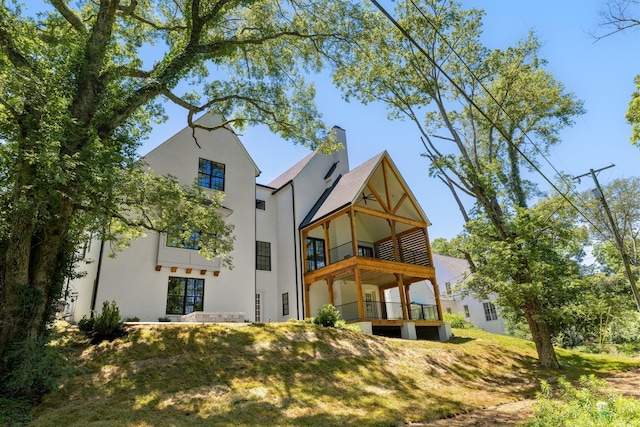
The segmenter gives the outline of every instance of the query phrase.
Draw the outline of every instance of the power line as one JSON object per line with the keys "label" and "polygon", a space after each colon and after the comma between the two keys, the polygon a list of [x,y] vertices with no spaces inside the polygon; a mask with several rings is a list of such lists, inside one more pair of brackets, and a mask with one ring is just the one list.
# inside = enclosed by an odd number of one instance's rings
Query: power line
{"label": "power line", "polygon": [[[500,126],[497,125],[463,89],[429,54],[386,10],[377,0],[370,0],[378,9],[402,34],[406,39],[420,51],[424,56],[452,85],[465,99],[468,103],[480,113],[486,121],[494,126],[508,144],[512,146],[525,161],[577,212],[590,224],[597,230],[600,231],[596,225],[577,207],[569,197],[558,188],[526,154],[515,144],[511,140]],[[467,69],[470,73],[472,78],[481,85],[483,89],[508,118],[509,115],[491,93],[454,49],[448,41],[438,30],[431,20],[425,16],[412,0],[411,2],[434,30],[439,37],[444,41],[449,49],[455,54],[458,59]],[[518,124],[518,127],[528,141],[541,153],[541,151],[535,144],[524,130]],[[565,179],[561,175],[544,155],[542,155],[563,180]]]}

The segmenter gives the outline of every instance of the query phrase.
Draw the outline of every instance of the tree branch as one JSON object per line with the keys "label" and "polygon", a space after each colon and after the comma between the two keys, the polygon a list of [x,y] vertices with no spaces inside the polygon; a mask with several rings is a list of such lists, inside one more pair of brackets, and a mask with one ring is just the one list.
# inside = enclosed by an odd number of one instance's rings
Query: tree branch
{"label": "tree branch", "polygon": [[77,15],[70,9],[67,6],[63,0],[50,0],[50,2],[54,7],[67,21],[76,31],[83,35],[87,35],[87,29],[83,23]]}

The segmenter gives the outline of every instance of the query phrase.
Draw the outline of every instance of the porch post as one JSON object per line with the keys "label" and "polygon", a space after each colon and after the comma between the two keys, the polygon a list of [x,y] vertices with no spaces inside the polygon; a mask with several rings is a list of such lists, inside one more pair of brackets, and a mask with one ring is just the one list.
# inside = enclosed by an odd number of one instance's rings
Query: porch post
{"label": "porch post", "polygon": [[387,319],[388,317],[386,308],[385,299],[384,289],[383,289],[379,287],[378,289],[379,293],[379,297],[381,308],[382,315],[382,319]]}
{"label": "porch post", "polygon": [[309,294],[310,288],[310,284],[306,283],[305,284],[305,316],[303,317],[311,317],[310,310],[310,299]]}
{"label": "porch post", "polygon": [[308,230],[303,230],[301,234],[301,238],[302,258],[302,264],[303,274],[307,272],[308,272],[307,253],[307,244]]}
{"label": "porch post", "polygon": [[355,275],[356,288],[357,292],[358,304],[358,312],[360,321],[365,319],[364,300],[361,279],[361,274],[360,269],[356,266],[354,271]]}
{"label": "porch post", "polygon": [[436,303],[438,315],[439,320],[443,320],[442,306],[441,305],[439,288],[436,280],[434,276],[433,278],[429,279],[431,282],[433,287],[435,300],[436,300]]}
{"label": "porch post", "polygon": [[404,286],[404,287],[406,294],[406,299],[408,308],[407,309],[408,315],[408,319],[411,320],[412,320],[412,311],[410,305],[411,304],[410,289],[411,284],[408,284]]}
{"label": "porch post", "polygon": [[408,319],[407,310],[406,297],[403,284],[402,275],[398,274],[395,274],[397,282],[398,289],[400,296],[401,303],[403,316],[403,319],[406,320]]}
{"label": "porch post", "polygon": [[352,207],[349,212],[351,226],[352,248],[353,253],[352,256],[357,256],[358,254],[358,246],[356,230],[355,216],[355,212]]}
{"label": "porch post", "polygon": [[334,306],[335,306],[334,295],[334,287],[333,289],[334,278],[333,276],[326,278],[327,287],[328,285],[329,303]]}
{"label": "porch post", "polygon": [[397,262],[401,262],[400,251],[398,243],[398,241],[395,228],[395,221],[389,220],[391,235],[392,243],[394,254],[394,260]]}
{"label": "porch post", "polygon": [[325,251],[324,249],[326,260],[326,265],[330,265],[331,263],[330,251],[329,232],[329,227],[330,221],[326,221],[323,225],[324,233],[324,237]]}

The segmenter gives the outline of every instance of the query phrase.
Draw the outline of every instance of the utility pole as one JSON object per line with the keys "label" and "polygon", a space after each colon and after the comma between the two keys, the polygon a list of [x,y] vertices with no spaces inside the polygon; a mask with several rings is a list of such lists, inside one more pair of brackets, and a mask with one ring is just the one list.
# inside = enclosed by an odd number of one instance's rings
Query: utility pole
{"label": "utility pole", "polygon": [[608,205],[595,173],[616,166],[612,163],[611,165],[595,170],[590,168],[590,172],[572,178],[576,180],[587,175],[591,175],[596,187],[594,194],[601,201],[610,225],[614,239],[615,245],[618,250],[624,265],[627,278],[628,278],[636,303],[638,309],[640,312],[640,295],[636,286],[635,279],[631,270],[630,265],[617,225],[614,221]]}

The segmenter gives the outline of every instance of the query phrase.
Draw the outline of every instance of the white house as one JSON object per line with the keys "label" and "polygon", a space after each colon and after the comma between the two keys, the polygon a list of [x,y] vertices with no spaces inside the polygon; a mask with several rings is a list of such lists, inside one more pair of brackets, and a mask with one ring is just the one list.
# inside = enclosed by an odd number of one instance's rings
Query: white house
{"label": "white house", "polygon": [[[332,303],[341,311],[345,320],[356,323],[369,332],[413,338],[448,338],[448,330],[443,323],[434,264],[429,247],[426,216],[387,153],[383,152],[353,170],[349,169],[345,131],[335,126],[336,136],[346,149],[331,154],[311,153],[267,185],[255,183],[260,171],[232,130],[222,129],[211,132],[195,129],[198,145],[194,143],[191,127],[183,129],[145,156],[145,161],[155,173],[172,175],[185,184],[196,182],[209,191],[224,192],[224,207],[219,213],[234,226],[233,269],[223,268],[218,260],[208,260],[198,255],[197,250],[167,241],[167,235],[154,233],[135,241],[115,258],[107,256],[109,242],[94,241],[86,250],[85,262],[78,268],[87,272],[85,276],[69,282],[70,294],[76,295],[75,302],[67,305],[75,321],[101,307],[103,301],[116,301],[124,317],[138,317],[142,321],[155,321],[165,316],[172,320],[259,321],[282,321],[313,316],[323,304]],[[428,309],[418,314],[410,304],[410,287],[428,279],[436,290]],[[402,297],[396,304],[385,300],[385,290],[395,288]],[[204,116],[198,123],[208,125],[215,123],[216,117]]]}
{"label": "white house", "polygon": [[[478,328],[491,333],[505,334],[505,321],[500,315],[500,308],[493,303],[494,299],[479,300],[472,296],[460,293],[460,286],[471,274],[468,262],[463,259],[437,254],[432,254],[433,261],[436,271],[437,282],[440,286],[440,299],[443,311],[449,313],[456,313],[463,314],[466,320]],[[432,285],[426,281],[414,284],[416,291],[412,301],[417,304],[434,304],[435,298]],[[397,293],[388,297],[391,301],[398,301]]]}

